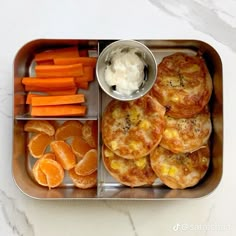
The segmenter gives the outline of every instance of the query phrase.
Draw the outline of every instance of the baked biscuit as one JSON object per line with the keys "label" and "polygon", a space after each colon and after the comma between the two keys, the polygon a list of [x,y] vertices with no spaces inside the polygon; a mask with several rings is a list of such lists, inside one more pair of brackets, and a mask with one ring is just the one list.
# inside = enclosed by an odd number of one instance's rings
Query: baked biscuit
{"label": "baked biscuit", "polygon": [[158,66],[158,71],[157,80],[153,87],[152,91],[152,95],[156,97],[161,104],[166,107],[168,115],[172,117],[181,118],[186,118],[191,117],[201,111],[209,101],[212,91],[212,82],[211,77],[206,66],[204,59],[198,56],[192,56],[182,53],[176,53],[169,56],[165,57],[162,61]]}
{"label": "baked biscuit", "polygon": [[208,146],[191,153],[184,153],[175,154],[168,150],[160,146],[158,146],[150,155],[151,165],[154,171],[163,183],[169,187],[173,189],[182,189],[196,185],[204,176],[207,171],[209,165],[210,159],[210,152]]}
{"label": "baked biscuit", "polygon": [[165,148],[175,153],[184,152],[192,152],[198,149],[207,144],[207,142],[211,133],[212,127],[211,125],[210,114],[206,106],[200,113],[191,118],[173,118],[169,116],[165,116],[166,123],[166,127],[163,133],[163,136],[160,145]]}
{"label": "baked biscuit", "polygon": [[147,155],[157,146],[161,139],[165,124],[164,121],[165,108],[157,102],[157,100],[148,95],[136,100],[128,102],[124,102],[116,100],[112,100],[107,106],[104,112],[102,120],[102,133],[103,141],[107,147],[111,150],[116,154],[127,159],[136,159]]}
{"label": "baked biscuit", "polygon": [[152,169],[150,164],[150,160],[149,156],[142,157],[138,159],[134,160],[129,160],[118,156],[109,149],[104,145],[103,144],[102,154],[103,162],[106,169],[110,174],[112,176],[119,182],[125,185],[132,187],[134,187],[153,184],[153,183],[157,177],[153,170]]}

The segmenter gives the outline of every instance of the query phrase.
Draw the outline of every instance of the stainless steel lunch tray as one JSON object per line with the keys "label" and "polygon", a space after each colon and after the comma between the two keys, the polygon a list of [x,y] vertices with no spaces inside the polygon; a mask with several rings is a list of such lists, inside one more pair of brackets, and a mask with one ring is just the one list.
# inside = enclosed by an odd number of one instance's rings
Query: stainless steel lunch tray
{"label": "stainless steel lunch tray", "polygon": [[[205,177],[194,187],[183,190],[174,190],[170,189],[157,180],[152,187],[143,187],[131,188],[120,184],[109,175],[103,166],[100,155],[102,141],[99,134],[98,140],[100,144],[98,148],[99,158],[98,167],[97,188],[84,190],[73,187],[67,175],[63,184],[57,188],[49,190],[37,184],[34,180],[31,172],[32,160],[29,156],[27,148],[28,137],[23,128],[26,121],[36,119],[65,121],[73,119],[82,121],[87,120],[98,120],[99,125],[101,120],[103,109],[110,100],[108,96],[100,90],[96,79],[91,85],[89,90],[85,92],[87,97],[88,114],[84,117],[47,117],[37,118],[29,116],[26,103],[26,93],[21,83],[21,77],[32,75],[32,62],[34,53],[47,49],[79,45],[79,47],[88,49],[91,54],[99,55],[103,48],[111,42],[111,40],[78,40],[56,39],[38,39],[25,44],[17,53],[14,62],[14,72],[13,127],[13,147],[12,172],[14,180],[19,189],[25,194],[30,197],[38,199],[92,199],[96,200],[107,199],[126,199],[135,200],[140,199],[147,200],[199,198],[210,194],[219,184],[222,176],[223,164],[223,90],[222,63],[219,55],[213,47],[204,42],[196,40],[139,40],[151,49],[155,56],[158,64],[164,56],[166,56],[175,52],[186,52],[192,54],[201,53],[206,62],[212,77],[214,89],[210,103],[213,131],[210,139],[211,143],[211,160],[209,169]],[[100,125],[97,132],[100,134]]]}

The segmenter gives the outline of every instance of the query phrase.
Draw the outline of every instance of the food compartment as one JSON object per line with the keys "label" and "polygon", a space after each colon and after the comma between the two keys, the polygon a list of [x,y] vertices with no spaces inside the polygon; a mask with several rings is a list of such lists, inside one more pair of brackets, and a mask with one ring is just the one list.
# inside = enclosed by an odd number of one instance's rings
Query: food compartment
{"label": "food compartment", "polygon": [[[101,177],[99,193],[102,198],[124,198],[151,199],[174,198],[195,198],[204,196],[212,192],[216,188],[220,181],[222,174],[222,165],[223,153],[222,151],[223,145],[222,141],[223,137],[222,106],[223,108],[222,91],[222,66],[220,58],[216,51],[209,45],[203,42],[194,40],[184,41],[186,40],[178,40],[174,41],[168,40],[162,41],[156,40],[158,41],[143,40],[142,43],[149,47],[155,56],[158,65],[165,57],[166,57],[175,53],[184,53],[190,55],[201,55],[204,59],[212,79],[213,86],[213,90],[209,105],[212,127],[212,132],[209,139],[210,147],[210,163],[206,175],[201,179],[199,183],[192,187],[181,190],[174,190],[169,188],[161,182],[159,178],[151,185],[134,188],[126,187],[110,175],[103,164],[101,166],[100,179]],[[101,100],[102,100],[101,105],[100,116],[102,117],[104,111],[111,100],[111,98],[104,93],[102,93]],[[115,166],[114,168],[119,168]]]}
{"label": "food compartment", "polygon": [[[74,115],[67,114],[67,111],[73,109],[66,109],[68,104],[66,100],[69,96],[66,99],[59,96],[70,95],[72,100],[70,106],[78,108],[78,104],[85,108],[85,114],[75,115],[80,118],[97,119],[98,95],[98,84],[95,79],[95,66],[97,54],[97,41],[81,40],[35,40],[23,46],[16,55],[14,63],[14,115],[16,119],[45,117],[50,118],[50,116],[55,117],[69,117]],[[90,58],[95,60],[93,67],[86,65],[81,62],[74,62],[77,58],[76,57]],[[37,115],[31,115],[32,110],[28,100],[30,100],[28,95],[31,95],[35,102],[34,107],[39,111]],[[71,56],[63,53],[58,54],[58,50],[67,50],[67,51],[71,50],[78,52],[78,56]],[[57,106],[56,110],[60,110],[59,105],[63,106],[61,115],[53,114],[54,106],[46,106],[51,103],[54,102]],[[37,57],[50,51],[57,52],[57,56],[53,55],[48,55],[45,60],[41,61]],[[85,69],[87,69],[92,67],[92,71],[86,72],[91,74],[92,79],[86,78]],[[40,96],[50,96],[50,100],[46,99],[34,98],[35,95]],[[51,98],[56,95],[57,99],[53,99]],[[74,95],[76,95],[77,105],[75,100]],[[77,95],[80,94],[81,98]],[[83,77],[81,73],[85,75]]]}
{"label": "food compartment", "polygon": [[[25,120],[15,120],[14,129],[14,145],[13,168],[13,173],[15,181],[19,188],[26,194],[32,197],[37,198],[93,198],[97,197],[97,190],[96,186],[97,174],[97,159],[91,158],[91,154],[96,153],[97,158],[98,149],[97,145],[93,145],[95,140],[97,141],[98,135],[97,120],[85,120],[81,121],[75,120]],[[46,122],[47,127],[42,129],[44,132],[36,132],[33,123],[36,121],[42,124]],[[76,167],[83,176],[78,176],[75,172]],[[50,125],[55,130],[55,134],[50,133]],[[92,126],[94,127],[92,137],[90,130]],[[84,163],[81,163],[82,158]]]}
{"label": "food compartment", "polygon": [[[45,199],[88,198],[90,199],[97,198],[97,189],[96,185],[97,175],[97,170],[93,171],[91,178],[86,177],[91,173],[83,173],[84,177],[78,179],[75,171],[71,174],[69,169],[74,169],[69,166],[60,168],[55,164],[60,162],[60,166],[63,166],[58,157],[47,156],[48,153],[64,152],[62,147],[57,146],[53,149],[51,143],[57,141],[63,142],[63,148],[66,144],[66,149],[73,152],[75,159],[77,165],[81,159],[78,155],[81,150],[72,149],[72,144],[75,136],[79,139],[84,139],[78,131],[76,127],[73,127],[68,131],[74,135],[66,138],[57,135],[57,131],[63,124],[72,123],[79,123],[83,127],[87,124],[92,123],[96,123],[95,132],[97,143],[99,138],[98,131],[98,125],[99,88],[95,78],[95,73],[92,81],[90,80],[87,88],[78,87],[76,94],[83,94],[85,98],[83,105],[87,108],[86,114],[82,116],[51,116],[47,115],[39,116],[30,116],[31,105],[27,101],[29,92],[25,90],[25,85],[22,84],[22,78],[33,78],[37,77],[35,73],[35,55],[50,50],[61,50],[73,48],[81,52],[80,57],[86,57],[97,58],[97,41],[89,40],[47,40],[42,39],[33,41],[26,44],[19,50],[15,58],[14,65],[14,115],[13,130],[14,134],[13,145],[13,159],[12,163],[13,177],[16,184],[23,193],[31,197],[39,199]],[[55,134],[48,134],[48,130],[44,128],[40,130],[40,122],[46,122],[55,128]],[[31,122],[39,122],[35,131],[32,127],[28,130],[24,127]],[[37,96],[41,95],[45,96],[44,91],[34,91],[33,94]],[[99,153],[99,148],[96,143],[96,147],[92,145],[93,152]],[[44,143],[46,143],[46,150],[37,154],[40,150]],[[53,187],[53,174],[59,178]],[[45,185],[45,175],[49,184],[51,178],[51,186]],[[46,131],[46,136],[50,136],[48,142],[44,140]],[[47,172],[50,168],[54,169],[55,173]],[[35,167],[38,161],[40,168]],[[44,175],[42,176],[42,168],[44,168]],[[42,159],[51,159],[45,161],[41,162]],[[47,91],[52,91],[49,86]],[[44,134],[40,138],[40,133]],[[30,141],[36,138],[34,142]]]}

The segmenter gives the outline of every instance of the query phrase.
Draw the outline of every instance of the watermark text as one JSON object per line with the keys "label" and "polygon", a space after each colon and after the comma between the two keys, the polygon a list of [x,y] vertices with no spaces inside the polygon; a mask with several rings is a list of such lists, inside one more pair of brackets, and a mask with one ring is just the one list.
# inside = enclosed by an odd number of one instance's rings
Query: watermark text
{"label": "watermark text", "polygon": [[181,223],[177,223],[172,227],[173,231],[230,231],[231,229],[231,225],[229,224],[193,224]]}

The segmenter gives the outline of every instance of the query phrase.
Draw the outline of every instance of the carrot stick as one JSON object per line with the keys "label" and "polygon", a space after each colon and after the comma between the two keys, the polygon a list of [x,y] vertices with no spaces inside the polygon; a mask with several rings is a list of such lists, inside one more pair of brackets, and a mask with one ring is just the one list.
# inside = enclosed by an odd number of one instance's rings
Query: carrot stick
{"label": "carrot stick", "polygon": [[82,57],[88,57],[88,50],[86,49],[79,49],[79,55]]}
{"label": "carrot stick", "polygon": [[29,93],[28,92],[26,100],[26,104],[31,104],[32,100],[32,97],[37,97],[35,96],[40,97],[45,96],[41,94]]}
{"label": "carrot stick", "polygon": [[54,61],[52,60],[44,60],[42,61],[38,61],[36,62],[38,66],[39,65],[53,65],[54,63]]}
{"label": "carrot stick", "polygon": [[38,53],[35,54],[35,58],[34,58],[36,62],[40,61],[51,60],[54,58],[59,57],[77,57],[79,56],[79,52],[77,47],[66,47],[68,48],[63,48],[47,50],[42,52]]}
{"label": "carrot stick", "polygon": [[55,95],[53,96],[60,95],[72,95],[77,93],[77,88],[75,87],[76,88],[62,90],[50,91],[49,90],[45,92],[47,93],[45,94],[51,95]]}
{"label": "carrot stick", "polygon": [[89,76],[86,75],[82,75],[84,76],[75,77],[75,81],[76,85],[79,83],[88,82],[90,80]]}
{"label": "carrot stick", "polygon": [[77,91],[77,87],[73,86],[75,87],[60,87],[62,88],[54,87],[46,87],[32,86],[26,85],[25,87],[25,91],[32,92],[36,92],[45,93],[45,95],[62,95],[67,93],[68,91],[68,94],[74,94],[77,93],[73,91]]}
{"label": "carrot stick", "polygon": [[86,106],[76,105],[58,105],[56,106],[32,106],[31,109],[31,115],[34,116],[84,116],[86,113]]}
{"label": "carrot stick", "polygon": [[60,89],[62,90],[66,88],[74,88],[75,86],[75,80],[73,77],[55,78],[39,78],[25,77],[22,79],[22,83],[26,86],[26,91],[28,91],[27,86],[31,86],[35,88],[42,88],[50,90]]}
{"label": "carrot stick", "polygon": [[94,68],[90,66],[84,66],[84,75],[87,75],[89,79],[88,81],[93,81],[94,79]]}
{"label": "carrot stick", "polygon": [[55,105],[72,104],[76,104],[85,102],[85,99],[84,94],[77,94],[75,95],[71,95],[53,96],[33,96],[31,99],[32,103],[31,101],[32,106],[40,106]]}
{"label": "carrot stick", "polygon": [[50,91],[46,91],[42,93],[38,94],[40,93],[34,93],[30,92],[27,94],[26,103],[27,104],[31,104],[32,98],[33,97],[40,97],[48,95],[53,96],[71,95],[73,95],[77,93],[77,88],[72,88],[74,89],[60,90]]}
{"label": "carrot stick", "polygon": [[53,60],[55,65],[62,65],[75,64],[80,63],[84,65],[85,66],[89,66],[94,67],[96,66],[97,58],[93,57],[73,57],[69,58],[54,58]]}
{"label": "carrot stick", "polygon": [[36,77],[69,77],[74,76],[74,77],[78,76],[82,76],[84,72],[83,71],[83,65],[79,63],[78,64],[62,65],[36,65],[35,67],[35,71]]}
{"label": "carrot stick", "polygon": [[75,77],[75,82],[78,83],[85,82],[89,82],[94,80],[94,71],[93,67],[89,66],[84,66],[84,74],[83,76]]}
{"label": "carrot stick", "polygon": [[76,83],[77,87],[83,89],[88,90],[89,86],[89,83],[87,82],[78,82],[80,83]]}

